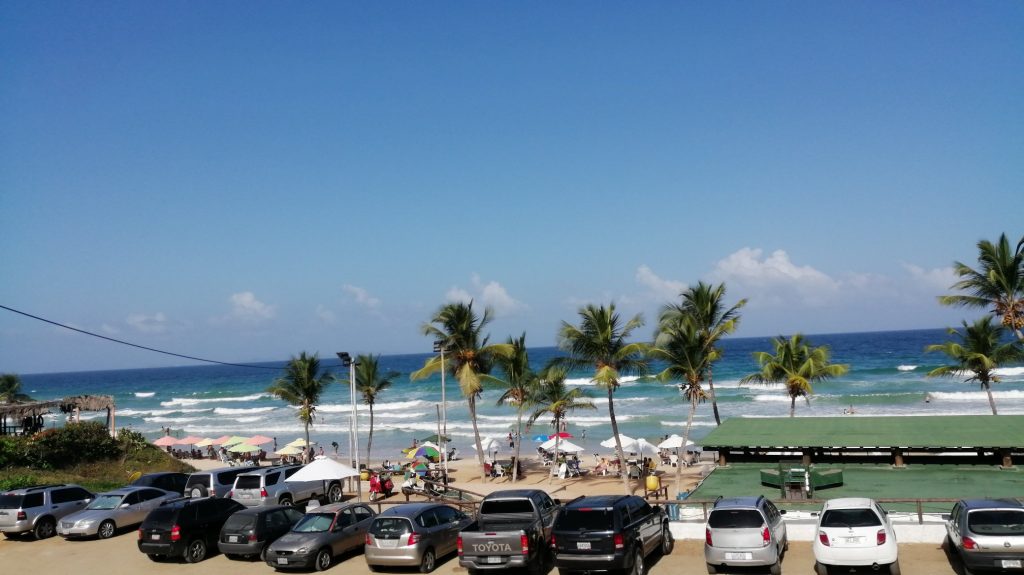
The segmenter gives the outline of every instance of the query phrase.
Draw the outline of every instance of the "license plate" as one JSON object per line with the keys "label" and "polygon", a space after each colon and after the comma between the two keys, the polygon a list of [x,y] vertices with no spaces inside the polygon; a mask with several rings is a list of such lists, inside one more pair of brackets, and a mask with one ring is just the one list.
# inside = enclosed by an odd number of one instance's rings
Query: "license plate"
{"label": "license plate", "polygon": [[1022,568],[1022,560],[1001,560],[1001,568]]}
{"label": "license plate", "polygon": [[235,535],[230,535],[232,536],[228,536],[228,541],[232,543],[236,543],[239,541],[239,537]]}
{"label": "license plate", "polygon": [[863,537],[844,537],[843,540],[848,544],[859,544],[863,542]]}
{"label": "license plate", "polygon": [[747,553],[743,552],[737,553],[732,553],[729,552],[725,553],[725,560],[752,560],[752,553]]}
{"label": "license plate", "polygon": [[241,498],[246,499],[251,499],[252,497],[252,495],[248,493],[241,493]]}
{"label": "license plate", "polygon": [[396,540],[382,539],[378,541],[379,546],[383,548],[392,548],[397,547],[398,541]]}
{"label": "license plate", "polygon": [[158,534],[151,534],[151,540],[160,540],[160,535]]}
{"label": "license plate", "polygon": [[591,548],[591,543],[589,542],[577,542],[577,549],[582,550],[590,550]]}
{"label": "license plate", "polygon": [[498,564],[502,562],[502,558],[498,556],[487,556],[489,557],[485,557],[485,563],[492,564]]}
{"label": "license plate", "polygon": [[277,558],[277,564],[281,565],[285,565],[289,564],[287,558],[286,558],[281,557]]}

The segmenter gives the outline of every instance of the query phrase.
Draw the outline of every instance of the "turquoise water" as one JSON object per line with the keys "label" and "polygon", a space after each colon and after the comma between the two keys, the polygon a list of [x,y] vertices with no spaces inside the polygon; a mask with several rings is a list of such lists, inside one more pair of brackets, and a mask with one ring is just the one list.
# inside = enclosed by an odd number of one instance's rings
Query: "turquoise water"
{"label": "turquoise water", "polygon": [[[25,375],[22,384],[29,394],[40,399],[82,394],[113,394],[117,405],[117,426],[135,429],[154,439],[168,426],[180,437],[188,434],[215,437],[225,434],[249,435],[260,433],[277,438],[281,445],[302,435],[302,427],[295,416],[295,409],[264,392],[279,371],[218,366],[188,367]],[[798,400],[797,416],[842,416],[852,405],[857,415],[890,415],[899,416],[990,413],[986,398],[977,385],[950,378],[927,378],[924,373],[943,363],[943,355],[923,353],[924,346],[946,340],[945,330],[906,331],[808,336],[814,345],[830,345],[834,362],[851,364],[850,372],[842,378],[817,385],[809,405]],[[402,373],[393,387],[383,393],[375,407],[374,458],[395,457],[399,449],[437,431],[441,393],[440,376],[417,382],[409,382],[408,373],[423,366],[428,354],[382,356],[382,368]],[[767,338],[735,338],[724,341],[725,357],[714,369],[715,386],[722,418],[788,416],[789,400],[782,387],[739,386],[738,379],[756,370],[751,352],[771,350]],[[622,433],[654,442],[670,433],[683,433],[688,407],[676,386],[628,376],[615,395],[615,409]],[[568,430],[589,453],[605,452],[598,442],[611,437],[606,392],[592,385],[586,372],[572,373],[569,383],[592,393],[596,409],[570,413]],[[322,444],[338,443],[347,451],[350,407],[348,387],[333,385],[323,397],[311,435]],[[487,389],[478,403],[480,434],[504,439],[515,424],[516,414],[512,408],[494,406],[501,390]],[[456,381],[447,378],[448,431],[462,454],[471,454],[472,427]],[[1003,382],[993,385],[1000,413],[1024,414],[1024,367],[1002,368]],[[691,436],[698,440],[715,426],[710,403],[699,405]],[[560,352],[555,348],[531,349],[531,361],[539,367]],[[359,405],[359,433],[364,453],[369,421],[367,406]],[[551,432],[550,422],[541,419],[535,429],[522,435],[531,449],[533,435]],[[323,366],[340,372],[336,358],[324,357]],[[58,425],[64,417],[58,413],[48,418],[50,425]],[[281,361],[259,365],[280,367]],[[87,417],[103,418],[104,414],[83,414]]]}

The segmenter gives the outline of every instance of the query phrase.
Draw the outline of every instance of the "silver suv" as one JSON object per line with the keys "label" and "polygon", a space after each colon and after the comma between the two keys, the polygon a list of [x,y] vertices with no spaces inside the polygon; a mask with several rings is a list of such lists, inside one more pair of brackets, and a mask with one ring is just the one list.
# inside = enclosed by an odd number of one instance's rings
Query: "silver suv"
{"label": "silver suv", "polygon": [[252,467],[228,467],[192,473],[188,478],[184,491],[185,496],[192,498],[215,497],[226,497],[233,485],[238,475],[253,470]]}
{"label": "silver suv", "polygon": [[782,516],[785,512],[762,496],[757,497],[719,498],[708,516],[704,552],[708,574],[716,574],[720,568],[745,566],[769,566],[772,575],[780,575],[782,554],[789,548],[785,523]]}
{"label": "silver suv", "polygon": [[240,474],[236,478],[232,489],[226,496],[248,507],[268,505],[290,505],[303,503],[311,499],[324,497],[336,486],[339,498],[341,493],[340,483],[319,481],[284,481],[302,469],[302,465],[288,465],[250,470]]}
{"label": "silver suv", "polygon": [[67,515],[84,509],[94,498],[94,494],[77,485],[56,484],[18,489],[0,494],[0,529],[9,539],[31,531],[37,540],[47,538],[56,534],[57,521]]}

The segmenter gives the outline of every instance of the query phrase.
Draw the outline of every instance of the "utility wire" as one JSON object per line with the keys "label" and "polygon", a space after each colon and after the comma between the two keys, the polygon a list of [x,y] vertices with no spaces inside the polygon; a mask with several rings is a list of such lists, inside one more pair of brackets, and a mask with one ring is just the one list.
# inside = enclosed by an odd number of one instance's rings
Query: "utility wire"
{"label": "utility wire", "polygon": [[221,365],[247,368],[280,370],[280,367],[265,366],[225,362],[180,354],[140,345],[109,337],[85,330],[77,328],[27,313],[22,311],[5,306],[0,305],[0,309],[2,309],[66,329],[113,342],[153,352],[196,361]]}

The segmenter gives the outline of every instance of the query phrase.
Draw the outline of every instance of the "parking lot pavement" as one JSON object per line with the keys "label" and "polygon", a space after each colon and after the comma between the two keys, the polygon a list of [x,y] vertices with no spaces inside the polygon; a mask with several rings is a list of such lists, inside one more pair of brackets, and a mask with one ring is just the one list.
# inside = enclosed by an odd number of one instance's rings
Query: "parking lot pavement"
{"label": "parking lot pavement", "polygon": [[[194,566],[183,562],[154,563],[137,550],[135,531],[106,540],[65,541],[58,537],[40,541],[27,538],[23,540],[0,540],[0,563],[3,573],[62,575],[107,575],[170,574],[185,575],[224,574],[239,575],[272,573],[271,568],[262,562],[231,561],[217,554]],[[673,554],[666,558],[651,557],[648,564],[650,575],[702,575],[706,573],[701,541],[677,541]],[[902,544],[900,548],[900,561],[903,575],[943,575],[956,573],[939,546],[930,544]],[[813,558],[810,542],[793,542],[783,562],[783,573],[795,575],[813,575]],[[348,575],[371,575],[360,552],[342,557],[328,571]],[[443,559],[435,572],[440,575],[466,575],[453,555]],[[768,573],[763,569],[736,571],[734,573]],[[397,573],[415,573],[414,569],[393,571]],[[551,575],[557,575],[557,570],[552,570]]]}

